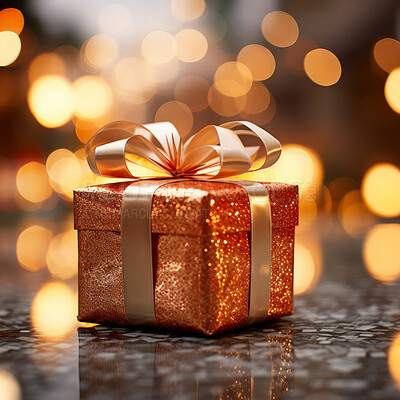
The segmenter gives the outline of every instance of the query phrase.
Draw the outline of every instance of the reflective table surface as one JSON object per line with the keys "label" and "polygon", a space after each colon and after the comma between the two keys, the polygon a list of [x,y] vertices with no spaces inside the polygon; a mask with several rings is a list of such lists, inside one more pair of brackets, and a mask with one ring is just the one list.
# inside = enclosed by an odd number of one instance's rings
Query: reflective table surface
{"label": "reflective table surface", "polygon": [[[400,399],[400,282],[383,283],[371,276],[365,268],[362,257],[363,239],[350,239],[342,235],[331,235],[320,238],[322,267],[314,286],[295,297],[295,311],[293,315],[275,322],[210,338],[173,332],[115,327],[77,323],[74,315],[76,308],[76,284],[73,278],[66,283],[49,279],[45,272],[30,273],[12,264],[12,258],[3,262],[0,271],[0,396],[5,393],[7,399],[18,399],[18,389],[24,399],[218,399]],[[299,252],[299,269],[302,256]]]}

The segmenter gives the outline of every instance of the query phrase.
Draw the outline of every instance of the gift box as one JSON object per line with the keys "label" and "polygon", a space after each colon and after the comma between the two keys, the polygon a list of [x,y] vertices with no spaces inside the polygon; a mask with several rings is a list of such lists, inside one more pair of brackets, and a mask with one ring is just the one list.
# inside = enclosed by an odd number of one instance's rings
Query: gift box
{"label": "gift box", "polygon": [[[158,327],[194,331],[208,335],[243,327],[248,320],[251,276],[251,210],[249,196],[245,189],[233,180],[228,182],[188,180],[165,183],[156,189],[152,197],[151,212],[151,236],[153,271],[155,320]],[[75,227],[78,231],[79,271],[79,321],[116,324],[130,324],[126,312],[121,235],[121,210],[124,192],[133,182],[129,181],[81,188],[74,191],[74,209]],[[298,222],[298,186],[281,183],[261,183],[268,192],[271,214],[271,230],[271,263],[269,273],[269,303],[264,320],[281,317],[292,313],[293,301],[293,262],[295,226]],[[137,231],[133,240],[141,240],[143,233]]]}

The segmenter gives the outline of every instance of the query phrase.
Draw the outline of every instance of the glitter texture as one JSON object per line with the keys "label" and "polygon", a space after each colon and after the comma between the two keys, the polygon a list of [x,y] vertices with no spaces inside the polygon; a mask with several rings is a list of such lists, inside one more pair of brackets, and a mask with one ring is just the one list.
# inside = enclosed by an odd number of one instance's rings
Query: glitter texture
{"label": "glitter texture", "polygon": [[[250,251],[249,246],[250,208],[246,190],[233,183],[183,181],[159,187],[153,197],[152,216],[152,232],[155,287],[155,307],[157,323],[160,327],[195,331],[206,334],[213,334],[243,326],[247,319],[250,275]],[[74,198],[75,218],[75,227],[78,231],[79,253],[79,320],[95,322],[127,324],[124,305],[120,226],[120,210],[123,192],[130,182],[88,187],[76,190]],[[293,301],[293,268],[294,228],[298,220],[298,186],[278,183],[264,183],[270,194],[272,221],[272,259],[270,301],[267,319],[275,318],[292,313]]]}

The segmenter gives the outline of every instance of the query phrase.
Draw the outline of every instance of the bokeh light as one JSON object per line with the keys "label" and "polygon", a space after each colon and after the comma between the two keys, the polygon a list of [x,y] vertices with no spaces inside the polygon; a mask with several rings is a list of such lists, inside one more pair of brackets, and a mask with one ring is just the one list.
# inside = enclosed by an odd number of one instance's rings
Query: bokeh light
{"label": "bokeh light", "polygon": [[[300,200],[311,200],[321,185],[323,177],[323,170],[322,161],[315,151],[307,147],[296,144],[289,144],[282,147],[282,153],[280,158],[276,164],[266,170],[267,175],[269,172],[275,175],[278,181],[295,184],[299,184],[302,197]],[[310,199],[306,197],[310,195]]]}
{"label": "bokeh light", "polygon": [[100,30],[111,34],[118,35],[128,31],[131,24],[132,18],[130,11],[127,7],[121,4],[107,4],[102,10],[99,15],[98,20],[98,25]]}
{"label": "bokeh light", "polygon": [[385,84],[384,91],[385,97],[388,104],[396,113],[400,113],[400,68],[395,68],[389,75],[387,79]]}
{"label": "bokeh light", "polygon": [[262,33],[265,39],[275,46],[280,47],[287,47],[292,45],[296,42],[299,35],[299,29],[296,20],[289,14],[285,12],[281,11],[273,11],[265,16],[262,22]]}
{"label": "bokeh light", "polygon": [[375,216],[370,212],[362,201],[361,192],[358,190],[352,190],[344,195],[340,202],[338,209],[338,213],[340,221],[343,227],[348,234],[355,237],[362,235],[375,223]]}
{"label": "bokeh light", "polygon": [[154,68],[143,60],[135,57],[130,57],[120,60],[114,69],[112,77],[116,89],[123,99],[133,104],[140,104],[145,103],[153,97],[156,91],[156,72]]}
{"label": "bokeh light", "polygon": [[72,115],[74,107],[74,98],[72,89],[69,81],[65,77],[54,75],[47,75],[41,77],[33,82],[29,89],[28,96],[28,104],[31,111],[34,116],[40,124],[46,127],[51,128],[59,127],[67,123],[70,119]]}
{"label": "bokeh light", "polygon": [[294,282],[294,294],[297,295],[305,293],[313,288],[319,280],[322,268],[322,253],[320,245],[314,236],[296,237],[296,240],[294,250],[295,267]]}
{"label": "bokeh light", "polygon": [[339,81],[342,71],[340,61],[333,53],[326,49],[318,48],[307,53],[304,59],[304,69],[308,77],[317,84],[323,86],[330,86],[335,84]]}
{"label": "bokeh light", "polygon": [[24,17],[21,11],[15,8],[7,8],[0,11],[0,31],[10,31],[16,33],[18,36],[22,32],[24,25]]}
{"label": "bokeh light", "polygon": [[208,107],[208,98],[209,85],[208,81],[200,76],[196,75],[188,75],[183,77],[177,82],[174,93],[176,100],[184,103],[190,108],[192,112],[198,112],[204,110]]}
{"label": "bokeh light", "polygon": [[363,244],[363,258],[367,270],[373,278],[383,282],[392,282],[400,277],[400,259],[399,255],[400,243],[400,224],[379,224],[370,230],[367,235]]}
{"label": "bokeh light", "polygon": [[219,67],[215,73],[214,77],[215,87],[222,95],[233,97],[239,97],[244,95],[250,90],[253,81],[251,72],[248,67],[243,64],[239,62],[230,61],[223,64]]}
{"label": "bokeh light", "polygon": [[243,111],[249,114],[258,114],[264,111],[269,106],[271,97],[269,92],[265,85],[259,82],[254,82],[250,90],[247,94],[246,102]]}
{"label": "bokeh light", "polygon": [[48,53],[42,53],[35,57],[32,61],[29,66],[28,74],[30,82],[32,82],[41,77],[45,75],[58,75],[65,76],[66,72],[66,66],[64,61],[62,57],[55,53],[46,52]]}
{"label": "bokeh light", "polygon": [[77,298],[75,294],[66,284],[59,282],[50,282],[41,287],[34,299],[31,308],[31,318],[34,329],[40,334],[44,336],[47,340],[59,342],[63,341],[77,325],[76,314],[77,316]]}
{"label": "bokeh light", "polygon": [[82,48],[83,52],[83,59],[86,64],[93,68],[104,68],[108,66],[113,63],[117,56],[119,52],[118,45],[116,41],[111,35],[105,34],[99,34],[94,36],[87,41]]}
{"label": "bokeh light", "polygon": [[247,99],[247,95],[236,97],[232,97],[224,95],[220,91],[216,89],[216,84],[210,87],[208,94],[208,101],[211,108],[218,114],[222,116],[229,117],[239,114],[244,108],[246,104]]}
{"label": "bokeh light", "polygon": [[275,59],[273,55],[266,47],[256,44],[250,44],[241,49],[236,60],[247,66],[250,71],[252,75],[253,80],[257,81],[261,81],[270,78],[274,73],[276,64]]}
{"label": "bokeh light", "polygon": [[48,157],[46,161],[46,168],[50,179],[50,183],[54,190],[66,200],[71,201],[73,198],[73,189],[79,187],[82,179],[82,169],[80,161],[77,158],[72,152],[66,149],[59,149],[52,152]]}
{"label": "bokeh light", "polygon": [[78,119],[75,123],[75,132],[77,137],[82,143],[86,143],[100,127],[100,124],[97,124],[96,121],[90,120]]}
{"label": "bokeh light", "polygon": [[21,400],[21,389],[19,384],[16,378],[8,371],[4,369],[0,369],[0,399],[5,400]]}
{"label": "bokeh light", "polygon": [[389,218],[400,215],[400,169],[394,165],[389,163],[380,163],[375,165],[368,169],[363,178],[361,188],[363,199],[368,208],[376,215]]}
{"label": "bokeh light", "polygon": [[100,117],[107,113],[111,109],[112,103],[112,91],[104,79],[96,76],[83,76],[74,82],[72,88],[74,92],[75,100],[75,110],[74,112],[77,117],[83,119],[95,119]]}
{"label": "bokeh light", "polygon": [[148,34],[143,40],[141,47],[141,51],[144,58],[148,61],[155,64],[162,64],[166,63],[171,60],[175,56],[177,49],[176,41],[173,36],[166,32],[162,31],[156,31]]}
{"label": "bokeh light", "polygon": [[58,235],[53,238],[48,249],[46,260],[48,269],[52,276],[61,279],[68,279],[76,275],[78,266],[78,252],[76,231],[72,230]]}
{"label": "bokeh light", "polygon": [[191,130],[193,125],[193,115],[189,107],[183,103],[176,101],[172,101],[166,103],[159,107],[154,118],[155,122],[169,121],[174,124],[181,136],[188,134]]}
{"label": "bokeh light", "polygon": [[194,20],[200,17],[204,12],[206,8],[206,4],[204,0],[171,0],[170,8],[173,16],[177,19],[184,22]]}
{"label": "bokeh light", "polygon": [[313,150],[307,147],[296,144],[283,145],[281,156],[277,163],[267,169],[239,175],[238,178],[259,181],[276,181],[299,185],[299,224],[298,231],[306,230],[316,218],[318,210],[316,201],[320,191],[323,180],[324,171],[321,159]]}
{"label": "bokeh light", "polygon": [[398,40],[391,38],[385,38],[378,41],[375,45],[373,51],[374,59],[381,69],[389,73],[394,69],[400,66],[400,43]]}
{"label": "bokeh light", "polygon": [[45,166],[43,164],[36,162],[29,162],[21,167],[17,172],[16,181],[17,188],[22,197],[31,202],[35,203],[39,203],[51,196],[52,192]]}
{"label": "bokeh light", "polygon": [[207,40],[203,34],[199,31],[195,29],[184,29],[175,34],[176,47],[177,45],[176,53],[176,57],[180,60],[184,62],[190,63],[195,62],[200,60],[204,57],[207,52],[208,46]]}
{"label": "bokeh light", "polygon": [[390,346],[388,352],[388,356],[387,358],[389,371],[398,389],[400,390],[400,333],[397,333],[396,337],[395,337]]}
{"label": "bokeh light", "polygon": [[43,226],[34,225],[27,228],[20,233],[17,240],[16,251],[17,258],[20,266],[29,271],[37,271],[46,267],[46,254],[53,236],[51,231]]}
{"label": "bokeh light", "polygon": [[19,37],[15,32],[7,31],[2,31],[0,34],[0,50],[1,48],[0,57],[0,67],[9,65],[13,63],[18,57],[20,53],[21,49],[21,41]]}

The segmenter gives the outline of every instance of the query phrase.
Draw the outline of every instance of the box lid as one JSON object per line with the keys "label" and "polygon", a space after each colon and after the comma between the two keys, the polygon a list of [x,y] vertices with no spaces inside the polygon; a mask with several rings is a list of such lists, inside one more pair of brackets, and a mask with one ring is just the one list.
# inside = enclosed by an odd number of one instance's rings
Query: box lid
{"label": "box lid", "polygon": [[[205,181],[186,180],[163,185],[157,189],[153,197],[152,214],[152,233],[179,234],[193,236],[207,235],[213,232],[227,233],[250,230],[250,207],[247,192],[233,180],[228,183]],[[131,181],[108,184],[87,187],[74,190],[74,214],[75,230],[95,230],[120,231],[122,195],[126,187],[130,185]],[[298,186],[284,183],[262,183],[268,190],[271,204],[272,224],[273,228],[294,226],[298,224]]]}

